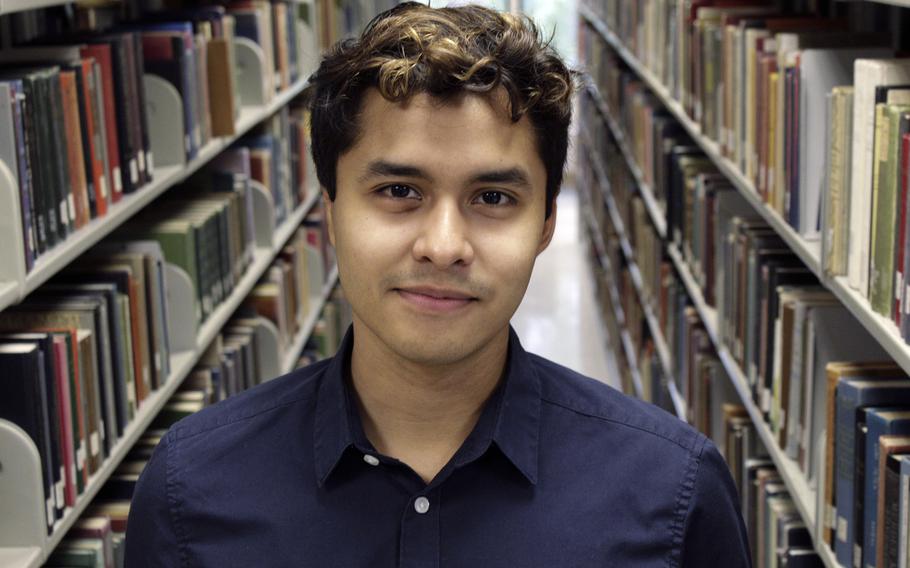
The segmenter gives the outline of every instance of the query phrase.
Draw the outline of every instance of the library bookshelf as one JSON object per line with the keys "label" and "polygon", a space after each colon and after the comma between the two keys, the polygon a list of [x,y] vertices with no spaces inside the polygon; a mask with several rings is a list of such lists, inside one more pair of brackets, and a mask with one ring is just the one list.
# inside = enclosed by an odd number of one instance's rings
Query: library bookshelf
{"label": "library bookshelf", "polygon": [[[822,270],[820,258],[820,242],[805,240],[774,210],[761,200],[755,187],[732,161],[722,155],[716,142],[702,134],[700,126],[692,120],[651,71],[640,62],[592,9],[585,5],[579,5],[580,15],[646,85],[720,171],[826,288],[830,290],[903,370],[910,373],[910,346],[903,339],[892,321],[874,312],[866,299],[848,285],[845,277],[831,277]],[[626,134],[616,120],[604,98],[593,83],[588,82],[585,89],[610,131],[635,181],[636,187],[655,230],[664,242],[666,253],[680,278],[724,368],[788,490],[812,538],[817,553],[827,568],[842,568],[829,547],[820,541],[821,530],[817,496],[823,487],[810,487],[798,464],[780,449],[769,426],[762,417],[762,413],[753,400],[746,375],[721,338],[716,311],[706,303],[699,285],[676,245],[668,241],[664,214],[652,190],[645,180],[630,150]],[[602,181],[599,185],[608,208],[614,208],[608,186]],[[910,8],[910,2],[903,0],[883,0],[879,3]],[[599,157],[592,155],[595,172],[604,168]],[[633,253],[623,244],[622,249],[627,258]]]}
{"label": "library bookshelf", "polygon": [[[279,224],[276,220],[268,189],[253,182],[256,245],[251,262],[231,292],[199,326],[193,316],[194,287],[185,271],[165,263],[168,311],[172,316],[167,330],[174,347],[170,359],[170,374],[158,389],[148,394],[101,466],[89,480],[74,506],[68,508],[47,534],[39,453],[32,439],[13,423],[0,419],[0,496],[0,565],[18,568],[40,567],[73,526],[213,342],[310,213],[322,199],[314,175],[307,180],[307,198]],[[0,311],[22,300],[167,191],[194,174],[248,132],[286,106],[306,89],[307,81],[303,77],[278,93],[259,96],[263,89],[242,89],[233,135],[213,138],[190,160],[174,157],[167,147],[167,139],[157,139],[152,132],[152,149],[156,159],[152,181],[114,204],[105,216],[96,218],[36,260],[35,266],[26,275],[21,256],[22,246],[4,246],[0,256]],[[327,277],[322,289],[311,297],[306,320],[275,362],[269,362],[269,377],[291,372],[338,280],[336,267]],[[150,117],[164,121],[164,129],[182,134],[182,102],[175,90],[159,89],[155,77],[145,76],[150,102],[146,109]],[[14,213],[0,219],[0,241],[21,245],[22,221],[18,211],[18,188],[7,166],[0,162],[0,207]],[[265,61],[261,48],[239,38],[236,47],[238,79],[258,85],[264,84]],[[29,2],[1,0],[0,14],[46,7],[66,2]],[[279,346],[277,331],[265,325],[257,333],[264,334],[265,345]],[[155,116],[155,108],[170,110],[170,116]]]}

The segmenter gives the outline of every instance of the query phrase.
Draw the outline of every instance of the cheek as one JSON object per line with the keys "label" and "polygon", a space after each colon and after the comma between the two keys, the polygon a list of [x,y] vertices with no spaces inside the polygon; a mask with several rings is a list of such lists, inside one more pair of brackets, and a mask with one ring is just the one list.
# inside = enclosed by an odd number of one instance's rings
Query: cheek
{"label": "cheek", "polygon": [[378,216],[367,213],[336,216],[336,249],[341,265],[359,275],[368,275],[373,279],[380,271],[389,269],[389,264],[398,260],[408,251],[407,232],[400,227],[390,225]]}

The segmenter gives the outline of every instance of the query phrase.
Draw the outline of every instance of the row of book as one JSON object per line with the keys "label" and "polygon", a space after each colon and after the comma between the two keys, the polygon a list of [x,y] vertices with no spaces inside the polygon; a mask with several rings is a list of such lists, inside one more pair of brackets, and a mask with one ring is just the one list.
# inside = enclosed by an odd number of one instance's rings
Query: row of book
{"label": "row of book", "polygon": [[[704,135],[716,142],[719,150],[753,184],[759,196],[808,241],[820,241],[820,262],[825,273],[846,278],[846,283],[868,299],[872,310],[895,321],[905,339],[910,338],[910,324],[903,322],[908,291],[904,271],[909,255],[906,200],[910,122],[910,59],[895,58],[887,33],[853,32],[849,18],[817,16],[811,13],[781,13],[778,7],[755,1],[717,2],[652,0],[641,2],[607,1],[593,6],[630,49],[679,102]],[[617,101],[631,94],[653,100],[632,72],[623,71],[601,40],[588,39],[590,53],[599,58],[596,75],[607,96]],[[596,35],[586,25],[583,34]]]}
{"label": "row of book", "polygon": [[250,293],[241,310],[268,319],[276,328],[278,335],[278,344],[282,352],[290,347],[310,313],[322,300],[323,289],[334,261],[334,251],[328,245],[322,211],[317,208],[309,213],[301,227],[282,250],[276,260]]}
{"label": "row of book", "polygon": [[[164,406],[154,422],[140,438],[106,483],[86,512],[74,525],[48,560],[47,566],[108,566],[122,568],[124,564],[126,522],[135,486],[153,451],[170,426],[182,418],[272,378],[257,372],[256,358],[269,355],[257,349],[254,330],[261,322],[259,317],[240,316],[232,320],[210,346],[178,390]],[[350,321],[350,309],[340,288],[336,288],[328,302],[323,306],[321,316],[299,358],[301,367],[334,354]]]}
{"label": "row of book", "polygon": [[[652,295],[658,288],[649,287],[644,300],[632,289],[631,278],[616,229],[608,212],[592,214],[590,228],[592,241],[603,241],[609,265],[621,267],[616,274],[607,273],[600,264],[599,252],[592,252],[596,279],[605,316],[612,337],[622,325],[633,336],[635,365],[641,374],[643,398],[673,413],[674,409],[668,390],[668,381],[676,380],[686,403],[686,417],[691,424],[714,440],[726,458],[741,498],[741,505],[749,536],[754,566],[820,567],[824,565],[813,547],[811,535],[784,483],[768,455],[745,408],[736,403],[738,397],[724,366],[716,353],[706,330],[677,275],[662,257],[661,247],[646,251],[659,259],[664,272],[659,283],[667,290],[656,293],[664,300],[658,300]],[[587,206],[594,210],[607,208],[602,189],[605,185],[615,192],[618,186],[600,183],[589,175],[593,165],[583,158],[579,162],[579,173],[583,182],[579,189],[586,195]],[[618,281],[622,321],[616,322],[609,294],[603,293],[603,289],[614,284],[607,279]],[[669,347],[673,364],[669,375],[660,360],[653,334],[658,334]],[[637,212],[632,223],[624,222],[624,227],[649,226],[638,196],[634,195],[632,209]],[[658,329],[651,328],[644,315],[645,309],[656,310],[659,323]],[[611,338],[621,368],[628,366],[626,355]],[[637,248],[635,252],[636,262],[644,256]],[[627,187],[619,193],[627,195]]]}
{"label": "row of book", "polygon": [[[907,561],[906,536],[910,521],[910,508],[899,499],[901,467],[908,449],[905,445],[907,378],[874,340],[800,262],[775,232],[762,222],[741,195],[719,174],[713,163],[684,141],[652,131],[656,145],[678,149],[668,155],[668,208],[672,213],[667,247],[676,248],[708,304],[717,311],[717,333],[752,394],[752,401],[777,445],[776,451],[797,466],[814,495],[819,520],[818,538],[830,544],[843,566],[890,566]],[[651,224],[643,206],[638,206],[634,178],[613,173],[607,186],[619,200],[630,200],[633,213],[625,222],[629,234],[638,234],[637,226]],[[603,134],[591,138],[611,142],[609,126],[597,113],[592,95],[583,107]],[[675,354],[674,373],[687,399],[699,396]],[[647,252],[665,263],[667,253],[659,246]],[[662,320],[664,302],[656,302],[654,308]],[[614,145],[597,149],[621,155]],[[635,141],[637,133],[626,131],[626,139]],[[648,166],[635,164],[644,173]],[[641,241],[647,248],[655,241]],[[668,286],[664,275],[660,285]]]}
{"label": "row of book", "polygon": [[316,54],[315,37],[295,2],[255,0],[147,14],[141,22],[122,22],[106,30],[71,30],[48,37],[31,38],[28,44],[5,49],[0,57],[5,69],[0,78],[0,156],[17,184],[21,211],[26,271],[33,267],[36,258],[97,217],[104,217],[111,206],[152,180],[155,167],[146,107],[149,103],[143,75],[155,75],[173,85],[182,100],[183,153],[190,160],[214,137],[235,135],[240,106],[234,40],[241,37],[254,41],[265,53],[266,75],[255,80],[263,82],[264,100],[299,80],[314,64]]}
{"label": "row of book", "polygon": [[745,408],[736,404],[722,403],[723,429],[723,439],[716,440],[728,463],[741,498],[741,507],[749,537],[752,554],[752,564],[757,567],[820,568],[825,565],[813,546],[811,533],[799,513],[795,502],[779,472],[770,458]]}
{"label": "row of book", "polygon": [[[179,267],[187,274],[193,287],[195,324],[207,318],[230,294],[252,263],[257,245],[250,184],[257,174],[255,155],[243,139],[198,174],[170,192],[21,303],[0,313],[5,378],[0,416],[20,425],[34,440],[41,458],[47,501],[49,530],[84,491],[91,476],[99,470],[146,398],[168,380],[172,355],[177,349],[170,334],[175,319],[190,314],[171,314],[166,263]],[[318,278],[318,295],[331,261],[319,211],[284,249],[279,260],[294,268],[293,322],[298,322],[300,306],[308,305],[295,290]],[[260,162],[279,161],[263,149]],[[293,333],[297,328],[284,326],[282,332]],[[297,160],[304,163],[306,146]],[[289,155],[280,162],[291,163]]]}

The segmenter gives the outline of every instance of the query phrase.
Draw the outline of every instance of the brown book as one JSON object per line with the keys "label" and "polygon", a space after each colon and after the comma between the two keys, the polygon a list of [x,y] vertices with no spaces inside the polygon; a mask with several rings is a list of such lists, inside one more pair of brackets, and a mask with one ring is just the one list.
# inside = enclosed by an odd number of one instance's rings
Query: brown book
{"label": "brown book", "polygon": [[830,546],[834,543],[836,504],[834,487],[835,459],[835,444],[836,424],[835,419],[836,397],[836,391],[838,383],[843,380],[868,377],[883,378],[891,377],[898,378],[904,378],[903,371],[892,362],[872,362],[868,363],[848,362],[831,362],[826,367],[827,384],[825,457],[824,474],[823,516],[820,521],[823,525],[822,538],[824,542]]}
{"label": "brown book", "polygon": [[229,40],[221,38],[214,38],[207,43],[208,89],[210,100],[210,110],[212,136],[233,136],[236,132],[235,123],[239,108],[235,93],[234,58],[233,44]]}
{"label": "brown book", "polygon": [[79,63],[82,79],[81,83],[82,97],[81,117],[84,131],[83,138],[86,142],[82,147],[87,156],[86,162],[87,166],[86,175],[92,180],[92,184],[95,194],[95,216],[102,216],[106,214],[110,198],[107,172],[105,170],[105,159],[103,143],[104,136],[100,129],[103,123],[103,118],[97,115],[99,108],[95,103],[98,96],[96,89],[100,87],[100,66],[97,67],[93,58],[84,58]]}
{"label": "brown book", "polygon": [[101,425],[103,410],[99,405],[99,376],[97,370],[97,357],[95,341],[92,331],[88,329],[78,329],[77,334],[77,341],[79,356],[79,364],[83,385],[86,389],[88,414],[87,419],[88,456],[89,468],[92,473],[99,471],[104,459],[103,444],[101,438],[103,432]]}
{"label": "brown book", "polygon": [[111,183],[109,189],[111,193],[111,201],[116,202],[121,199],[123,192],[119,146],[118,129],[114,100],[115,96],[113,62],[110,44],[100,43],[81,47],[81,54],[85,57],[90,57],[95,60],[100,76],[96,75],[96,87],[100,87],[100,94],[103,101],[105,140],[108,165],[108,177]]}
{"label": "brown book", "polygon": [[[895,436],[887,435],[879,438],[880,452],[879,457],[876,534],[876,544],[874,554],[876,559],[875,566],[880,567],[890,566],[885,563],[886,549],[886,532],[895,532],[897,528],[892,521],[898,516],[893,510],[889,520],[888,509],[899,507],[899,491],[895,494],[887,491],[888,481],[888,457],[897,454],[905,454],[910,452],[910,436]],[[891,531],[886,531],[886,523],[888,524]],[[897,556],[896,551],[892,551],[893,556]],[[892,541],[897,545],[897,538]]]}
{"label": "brown book", "polygon": [[275,60],[276,66],[276,70],[279,81],[280,89],[287,89],[290,85],[290,68],[289,51],[287,31],[287,5],[281,2],[272,4],[273,16],[272,20],[274,31],[274,40],[276,48]]}
{"label": "brown book", "polygon": [[83,226],[90,220],[88,191],[82,142],[82,137],[75,71],[61,70],[60,79],[65,136],[66,140],[66,154],[75,215],[74,225],[77,229]]}

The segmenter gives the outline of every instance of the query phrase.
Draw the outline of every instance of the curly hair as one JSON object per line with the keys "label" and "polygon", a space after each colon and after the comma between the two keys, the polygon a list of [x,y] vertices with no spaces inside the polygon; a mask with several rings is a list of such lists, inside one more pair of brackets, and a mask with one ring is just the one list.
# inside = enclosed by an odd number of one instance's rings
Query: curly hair
{"label": "curly hair", "polygon": [[463,93],[488,93],[501,86],[507,94],[510,117],[514,123],[526,115],[535,131],[537,146],[546,170],[546,218],[550,215],[561,184],[568,146],[568,131],[571,119],[571,98],[575,88],[575,75],[541,36],[537,27],[529,18],[496,11],[475,5],[436,9],[416,2],[406,2],[376,16],[358,37],[336,43],[310,79],[310,100],[313,156],[319,181],[333,201],[336,193],[338,157],[354,145],[358,135],[358,118],[363,97],[368,88],[376,88],[383,97],[392,102],[403,102],[419,92],[443,99]]}

